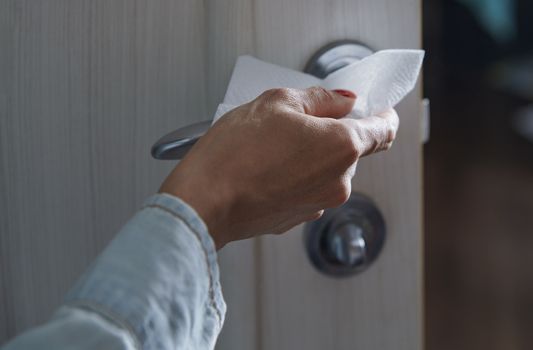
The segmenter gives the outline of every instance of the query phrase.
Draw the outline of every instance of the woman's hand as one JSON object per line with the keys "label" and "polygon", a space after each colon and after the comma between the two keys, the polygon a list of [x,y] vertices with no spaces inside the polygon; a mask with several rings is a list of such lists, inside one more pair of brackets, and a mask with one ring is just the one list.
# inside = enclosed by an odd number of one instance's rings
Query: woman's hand
{"label": "woman's hand", "polygon": [[389,148],[394,140],[399,122],[396,112],[392,110],[377,116],[357,120],[351,119],[339,119],[350,112],[355,102],[355,96],[347,91],[336,92],[315,87],[304,90],[288,89],[275,89],[267,91],[253,101],[228,112],[203,136],[171,173],[162,185],[160,191],[177,196],[194,208],[206,223],[218,250],[229,242],[269,233],[282,233],[302,222],[318,219],[325,209],[342,205],[349,197],[356,164],[360,157]]}

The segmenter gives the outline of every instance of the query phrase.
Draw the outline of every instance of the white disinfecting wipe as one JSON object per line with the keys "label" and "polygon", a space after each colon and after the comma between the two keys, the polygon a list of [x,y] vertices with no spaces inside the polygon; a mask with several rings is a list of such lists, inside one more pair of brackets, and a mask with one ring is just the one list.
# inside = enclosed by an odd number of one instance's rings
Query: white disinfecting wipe
{"label": "white disinfecting wipe", "polygon": [[250,102],[266,90],[274,88],[294,88],[303,89],[313,86],[319,86],[329,89],[342,89],[352,91],[358,96],[353,109],[346,117],[359,118],[370,116],[391,109],[404,98],[414,87],[418,78],[424,56],[424,50],[405,50],[395,49],[379,51],[357,62],[353,63],[334,72],[322,80],[311,75],[265,62],[250,56],[240,56],[236,63],[223,103],[219,105],[214,118],[214,123],[228,111],[242,104]]}

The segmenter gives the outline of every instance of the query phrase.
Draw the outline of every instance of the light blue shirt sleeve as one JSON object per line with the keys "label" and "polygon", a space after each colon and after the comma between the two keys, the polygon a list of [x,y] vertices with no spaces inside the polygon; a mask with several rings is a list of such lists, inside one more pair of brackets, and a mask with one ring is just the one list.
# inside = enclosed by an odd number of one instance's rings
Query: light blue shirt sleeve
{"label": "light blue shirt sleeve", "polygon": [[192,208],[178,198],[164,194],[157,194],[148,199],[143,207],[122,229],[68,294],[65,304],[57,311],[50,321],[19,336],[6,345],[2,350],[67,349],[189,349],[201,350],[213,348],[224,321],[226,307],[221,291],[215,246],[204,223]]}

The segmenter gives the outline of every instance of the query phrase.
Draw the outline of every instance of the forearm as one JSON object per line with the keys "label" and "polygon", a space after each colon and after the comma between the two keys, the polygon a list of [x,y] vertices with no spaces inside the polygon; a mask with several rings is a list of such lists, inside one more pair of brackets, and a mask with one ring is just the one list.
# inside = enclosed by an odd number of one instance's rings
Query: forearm
{"label": "forearm", "polygon": [[[131,338],[133,344],[138,344],[144,349],[166,348],[173,349],[212,349],[224,320],[225,306],[220,290],[215,248],[204,224],[192,209],[177,198],[166,195],[157,195],[150,198],[142,209],[130,220],[79,281],[67,297],[66,306],[90,313],[106,322],[110,322]],[[51,327],[47,323],[47,331],[33,330],[20,338],[42,336],[43,342],[54,337],[53,331],[61,332],[61,327]],[[89,326],[79,323],[88,330],[86,336],[78,338],[76,345],[89,339],[94,334]],[[64,348],[72,347],[74,343],[68,343]],[[50,322],[58,322],[57,316]]]}

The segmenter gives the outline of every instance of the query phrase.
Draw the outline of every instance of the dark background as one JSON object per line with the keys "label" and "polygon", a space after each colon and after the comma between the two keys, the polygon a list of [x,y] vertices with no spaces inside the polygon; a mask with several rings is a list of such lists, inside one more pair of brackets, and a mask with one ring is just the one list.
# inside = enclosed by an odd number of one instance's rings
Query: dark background
{"label": "dark background", "polygon": [[[504,1],[492,0],[424,0],[424,46],[427,52],[424,75],[424,93],[431,101],[431,138],[425,147],[425,218],[426,342],[428,350],[495,349],[533,349],[533,0]],[[497,25],[503,21],[508,27]]]}

